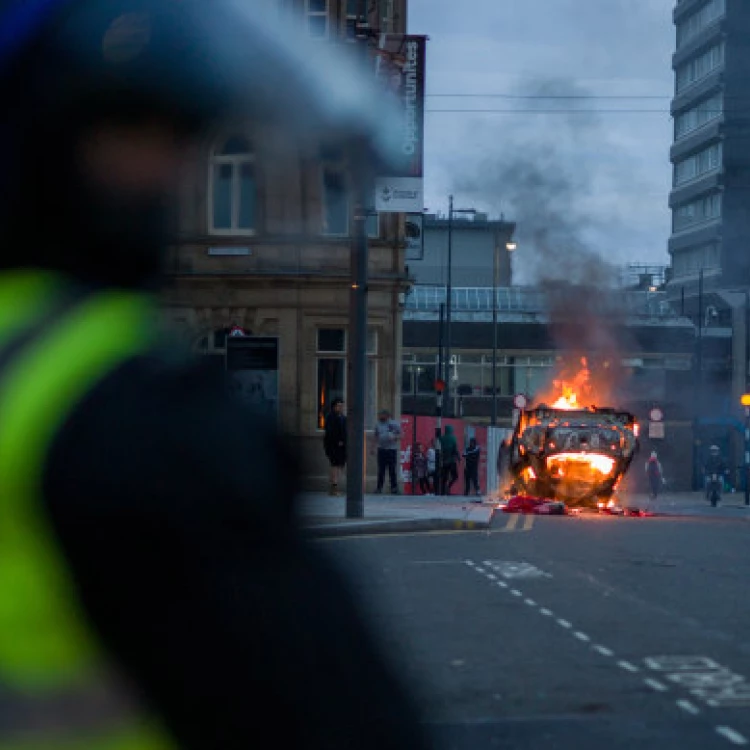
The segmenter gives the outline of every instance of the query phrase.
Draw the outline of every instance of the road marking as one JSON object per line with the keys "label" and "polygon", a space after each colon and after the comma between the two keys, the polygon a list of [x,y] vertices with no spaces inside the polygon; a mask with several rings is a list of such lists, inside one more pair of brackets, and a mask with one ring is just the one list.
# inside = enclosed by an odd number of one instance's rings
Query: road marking
{"label": "road marking", "polygon": [[511,591],[512,595],[519,597],[523,596],[522,592],[516,589],[512,589]]}
{"label": "road marking", "polygon": [[700,656],[653,656],[645,659],[644,662],[649,669],[667,672],[715,670],[721,670],[722,668],[718,663],[708,657]]}
{"label": "road marking", "polygon": [[497,560],[495,561],[485,561],[485,565],[492,568],[494,572],[506,579],[537,579],[551,576],[528,562],[505,561]]}
{"label": "road marking", "polygon": [[611,650],[601,645],[593,645],[593,649],[604,656],[610,657],[614,656],[614,652]]}
{"label": "road marking", "polygon": [[545,616],[553,616],[554,613],[550,610],[546,608],[540,608],[540,613]]}
{"label": "road marking", "polygon": [[634,672],[638,672],[639,668],[626,660],[622,660],[617,662],[618,666],[627,671]]}
{"label": "road marking", "polygon": [[557,619],[558,624],[562,626],[564,628],[568,629],[572,628],[572,624],[568,621],[561,618]]}
{"label": "road marking", "polygon": [[465,564],[471,567],[475,567],[475,563],[471,560],[465,560]]}
{"label": "road marking", "polygon": [[526,600],[525,598],[525,603],[529,606],[533,607],[537,606],[537,604],[533,599],[527,598]]}
{"label": "road marking", "polygon": [[532,530],[535,520],[535,516],[530,514],[525,516],[523,528],[524,533]]}
{"label": "road marking", "polygon": [[659,692],[668,692],[668,687],[662,683],[658,681],[651,678],[646,678],[644,681],[646,685]]}
{"label": "road marking", "polygon": [[687,700],[681,699],[676,701],[677,706],[684,711],[693,715],[697,715],[700,713],[700,709],[693,704]]}
{"label": "road marking", "polygon": [[503,588],[508,588],[508,584],[502,581],[497,581],[497,585]]}
{"label": "road marking", "polygon": [[586,634],[582,632],[578,631],[576,631],[573,636],[580,640],[586,642],[590,641],[590,637]]}
{"label": "road marking", "polygon": [[520,514],[511,514],[507,524],[499,531],[503,532],[514,532],[519,523],[520,519]]}
{"label": "road marking", "polygon": [[731,728],[726,726],[716,726],[716,732],[728,740],[733,744],[738,745],[749,745],[748,740],[742,735]]}
{"label": "road marking", "polygon": [[497,576],[492,573],[487,573],[486,575],[488,579],[493,580],[497,580]]}

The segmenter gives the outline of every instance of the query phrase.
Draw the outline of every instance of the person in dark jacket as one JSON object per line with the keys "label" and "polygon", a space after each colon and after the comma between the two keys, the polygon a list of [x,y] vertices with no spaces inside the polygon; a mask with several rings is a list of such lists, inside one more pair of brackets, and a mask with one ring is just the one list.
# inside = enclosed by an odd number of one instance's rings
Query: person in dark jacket
{"label": "person in dark jacket", "polygon": [[472,485],[473,485],[476,496],[480,496],[479,473],[479,465],[481,450],[477,443],[476,438],[471,438],[468,446],[464,452],[463,457],[465,461],[464,471],[465,479],[465,495],[469,496]]}
{"label": "person in dark jacket", "polygon": [[[26,619],[2,618],[0,714],[13,720],[0,723],[0,745],[96,747],[244,750],[249,747],[297,747],[312,750],[419,750],[428,746],[417,707],[365,620],[349,581],[320,548],[307,542],[297,523],[294,499],[300,489],[300,463],[274,424],[228,399],[224,380],[168,344],[149,343],[159,327],[140,312],[155,304],[184,158],[224,114],[258,115],[299,130],[294,138],[327,132],[328,116],[314,91],[361,89],[337,84],[324,64],[296,73],[306,41],[287,28],[277,33],[228,0],[50,0],[44,3],[24,1],[0,5],[0,86],[3,95],[0,224],[0,432],[4,517],[20,523],[0,547],[0,596]],[[165,742],[101,741],[90,734],[131,706],[141,707]],[[108,703],[109,694],[61,693],[59,684],[97,675],[103,657],[125,700]],[[52,611],[69,625],[37,649],[12,649],[15,636],[32,643]],[[368,118],[356,116],[341,93],[335,99],[358,146],[370,142]],[[17,663],[37,669],[21,691],[9,690]],[[44,738],[49,731],[64,734],[64,744]],[[14,554],[35,565],[13,567]],[[54,600],[51,581],[67,594]],[[16,597],[8,583],[23,584]]]}
{"label": "person in dark jacket", "polygon": [[451,494],[452,487],[458,479],[458,464],[460,456],[456,439],[452,425],[446,425],[444,435],[440,436],[441,458],[441,494],[447,495]]}
{"label": "person in dark jacket", "polygon": [[343,412],[343,399],[337,398],[333,400],[331,409],[325,423],[324,449],[330,465],[330,494],[335,497],[340,493],[338,488],[341,471],[346,464],[346,448],[347,432],[346,417]]}

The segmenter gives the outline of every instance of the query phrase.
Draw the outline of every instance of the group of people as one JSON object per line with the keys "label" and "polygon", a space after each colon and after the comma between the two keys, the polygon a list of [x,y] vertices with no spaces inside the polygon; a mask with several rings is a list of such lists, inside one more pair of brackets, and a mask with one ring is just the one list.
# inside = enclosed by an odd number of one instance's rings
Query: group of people
{"label": "group of people", "polygon": [[[464,495],[480,495],[479,468],[481,449],[475,438],[471,438],[468,446],[461,454],[452,425],[447,425],[444,434],[427,447],[422,442],[414,446],[412,459],[414,483],[423,495],[450,495],[459,477],[458,463],[464,459]],[[382,494],[387,473],[389,481],[391,494],[399,494],[397,465],[401,446],[402,430],[400,423],[394,419],[388,410],[382,409],[374,428],[370,453],[377,457],[377,475],[376,494]],[[330,495],[339,496],[339,483],[341,472],[346,464],[347,430],[343,399],[335,398],[325,422],[324,450],[330,466]]]}

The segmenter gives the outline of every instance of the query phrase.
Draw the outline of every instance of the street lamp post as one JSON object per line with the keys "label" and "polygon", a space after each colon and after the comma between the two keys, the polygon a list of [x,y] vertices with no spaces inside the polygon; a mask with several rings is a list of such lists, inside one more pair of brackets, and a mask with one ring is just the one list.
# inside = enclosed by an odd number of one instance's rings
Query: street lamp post
{"label": "street lamp post", "polygon": [[[496,245],[494,249],[493,272],[493,290],[492,313],[493,340],[492,359],[492,399],[491,426],[495,427],[497,423],[497,389],[496,370],[497,366],[498,310],[497,300],[499,283],[498,279],[499,271],[499,247]],[[515,250],[517,246],[515,242],[507,241],[505,247],[506,251],[511,252]]]}
{"label": "street lamp post", "polygon": [[443,377],[446,385],[445,402],[451,416],[455,416],[450,402],[451,376],[451,351],[452,295],[452,243],[453,221],[454,214],[460,213],[472,215],[476,214],[476,209],[471,208],[465,209],[454,209],[454,199],[452,194],[449,198],[448,231],[448,245],[446,299],[446,353]]}
{"label": "street lamp post", "polygon": [[745,418],[744,441],[744,498],[746,506],[750,506],[750,393],[744,393],[741,398],[741,403],[744,408]]}

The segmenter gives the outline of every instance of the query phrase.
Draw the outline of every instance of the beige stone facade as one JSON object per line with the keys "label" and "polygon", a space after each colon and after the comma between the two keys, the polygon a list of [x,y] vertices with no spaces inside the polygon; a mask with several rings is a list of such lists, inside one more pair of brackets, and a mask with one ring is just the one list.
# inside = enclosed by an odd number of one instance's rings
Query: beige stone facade
{"label": "beige stone facade", "polygon": [[[197,352],[212,357],[221,368],[227,329],[237,324],[253,335],[279,337],[279,419],[284,431],[293,436],[309,463],[309,485],[321,486],[326,473],[319,408],[331,399],[327,376],[321,376],[321,369],[335,373],[339,386],[346,368],[346,345],[334,347],[335,351],[321,351],[323,339],[341,341],[334,332],[348,330],[351,240],[351,205],[347,201],[347,158],[329,144],[292,145],[278,132],[264,131],[251,122],[222,123],[210,134],[183,183],[180,243],[169,251],[168,266],[171,282],[165,297],[168,316]],[[400,401],[401,330],[403,294],[409,288],[404,265],[403,216],[381,215],[370,220],[368,419],[373,421],[376,409],[387,408],[398,414]],[[334,28],[347,2],[326,2]],[[405,23],[405,1],[382,4],[393,9]]]}

